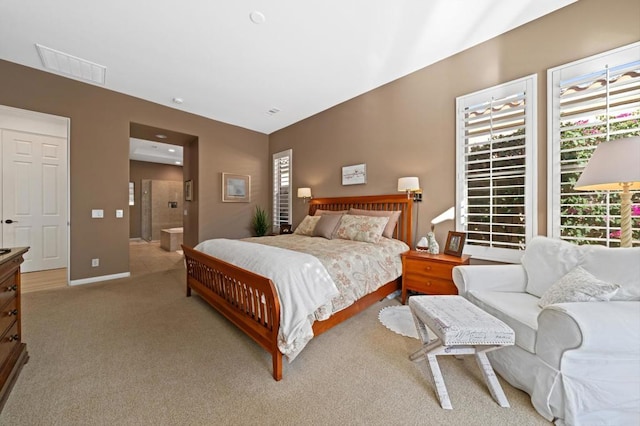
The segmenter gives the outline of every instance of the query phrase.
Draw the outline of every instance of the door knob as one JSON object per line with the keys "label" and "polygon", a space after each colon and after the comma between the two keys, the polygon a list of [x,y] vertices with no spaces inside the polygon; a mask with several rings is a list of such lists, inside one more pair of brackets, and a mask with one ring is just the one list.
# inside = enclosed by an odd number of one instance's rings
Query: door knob
{"label": "door knob", "polygon": [[3,222],[7,224],[17,223],[19,221],[14,221],[10,219],[8,219]]}

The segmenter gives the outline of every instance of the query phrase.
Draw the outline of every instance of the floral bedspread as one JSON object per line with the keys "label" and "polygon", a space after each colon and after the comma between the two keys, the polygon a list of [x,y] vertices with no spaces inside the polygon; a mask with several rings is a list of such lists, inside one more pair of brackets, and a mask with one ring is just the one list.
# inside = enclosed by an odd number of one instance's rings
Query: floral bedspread
{"label": "floral bedspread", "polygon": [[349,306],[362,297],[374,291],[383,285],[401,276],[402,272],[402,264],[400,254],[410,249],[404,242],[395,239],[383,238],[377,243],[371,243],[340,239],[329,240],[321,237],[311,237],[292,234],[244,239],[246,241],[307,253],[312,255],[319,259],[324,266],[335,283],[340,293],[331,303],[318,309],[315,314],[315,320],[325,320],[335,312],[339,311]]}

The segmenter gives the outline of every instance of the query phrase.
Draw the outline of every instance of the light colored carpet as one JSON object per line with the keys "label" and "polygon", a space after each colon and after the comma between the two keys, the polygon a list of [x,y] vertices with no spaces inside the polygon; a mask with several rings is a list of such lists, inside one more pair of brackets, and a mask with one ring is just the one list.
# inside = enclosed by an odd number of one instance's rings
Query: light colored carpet
{"label": "light colored carpet", "polygon": [[379,323],[377,316],[382,307],[400,305],[397,300],[385,300],[313,340],[291,365],[285,361],[283,381],[277,382],[271,378],[271,361],[268,354],[213,310],[197,296],[186,298],[184,294],[184,270],[172,270],[113,281],[27,294],[23,296],[23,334],[30,356],[0,416],[1,425],[277,425],[331,424],[526,425],[549,424],[533,410],[528,395],[501,381],[512,408],[502,408],[492,399],[473,358],[444,357],[440,362],[454,409],[445,411],[440,407],[425,363],[412,363],[407,356],[419,348],[419,341],[396,334]]}

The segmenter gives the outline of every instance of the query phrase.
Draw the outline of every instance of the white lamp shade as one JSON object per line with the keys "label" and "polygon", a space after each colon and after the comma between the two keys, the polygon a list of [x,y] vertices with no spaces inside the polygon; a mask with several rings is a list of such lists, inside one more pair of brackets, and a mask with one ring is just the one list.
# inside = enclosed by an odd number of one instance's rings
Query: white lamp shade
{"label": "white lamp shade", "polygon": [[300,198],[310,198],[312,197],[311,193],[311,189],[306,187],[302,187],[304,188],[298,188],[297,193],[297,197]]}
{"label": "white lamp shade", "polygon": [[436,217],[431,221],[431,224],[435,225],[448,220],[453,220],[455,217],[455,207],[451,207]]}
{"label": "white lamp shade", "polygon": [[588,163],[574,187],[577,190],[622,190],[621,183],[629,183],[629,190],[640,189],[640,136],[604,142],[597,146]]}
{"label": "white lamp shade", "polygon": [[398,179],[398,191],[401,192],[412,191],[416,191],[420,189],[419,181],[418,177],[402,177]]}

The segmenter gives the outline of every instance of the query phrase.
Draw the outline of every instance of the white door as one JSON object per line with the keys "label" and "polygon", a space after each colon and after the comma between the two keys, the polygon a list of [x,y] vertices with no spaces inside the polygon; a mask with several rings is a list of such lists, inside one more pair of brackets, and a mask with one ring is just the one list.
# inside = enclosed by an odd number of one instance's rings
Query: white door
{"label": "white door", "polygon": [[2,129],[2,138],[2,247],[15,247],[30,246],[21,268],[22,272],[27,272],[67,267],[67,155],[66,138]]}

